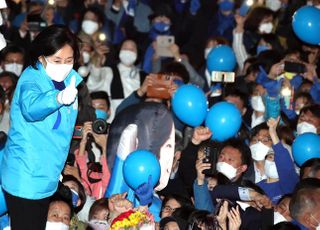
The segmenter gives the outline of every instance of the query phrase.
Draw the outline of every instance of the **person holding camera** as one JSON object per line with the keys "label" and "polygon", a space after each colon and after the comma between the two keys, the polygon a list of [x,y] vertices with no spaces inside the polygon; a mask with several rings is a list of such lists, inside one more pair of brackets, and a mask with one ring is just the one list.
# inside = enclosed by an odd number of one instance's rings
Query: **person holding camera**
{"label": "person holding camera", "polygon": [[[106,135],[107,130],[108,126],[106,122],[108,116],[110,112],[110,104],[107,93],[100,91],[98,92],[94,92],[90,94],[92,101],[92,107],[95,108],[96,116],[98,119],[92,122],[92,121],[85,122],[82,128],[82,134],[80,143],[79,147],[75,152],[75,156],[76,162],[80,170],[81,176],[81,180],[86,190],[87,194],[94,197],[98,199],[102,198],[104,194],[110,178],[110,174],[107,163],[106,158],[107,139],[108,135]],[[93,161],[93,162],[89,160],[89,151],[93,152],[96,159],[99,151],[100,154],[100,158],[98,162]]]}

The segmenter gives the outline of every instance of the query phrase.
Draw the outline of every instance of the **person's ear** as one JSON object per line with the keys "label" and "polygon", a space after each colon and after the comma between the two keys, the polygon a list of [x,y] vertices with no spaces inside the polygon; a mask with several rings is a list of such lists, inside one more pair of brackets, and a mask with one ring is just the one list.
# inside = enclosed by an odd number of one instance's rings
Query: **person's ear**
{"label": "person's ear", "polygon": [[246,171],[248,167],[246,166],[248,165],[242,165],[239,167],[239,171],[242,173]]}

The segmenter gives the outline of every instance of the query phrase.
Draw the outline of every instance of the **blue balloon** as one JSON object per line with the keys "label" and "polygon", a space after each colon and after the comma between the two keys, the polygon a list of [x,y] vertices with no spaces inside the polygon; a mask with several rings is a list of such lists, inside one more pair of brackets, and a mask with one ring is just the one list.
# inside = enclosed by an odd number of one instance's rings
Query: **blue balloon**
{"label": "blue balloon", "polygon": [[125,182],[134,190],[144,183],[147,183],[149,175],[153,176],[152,177],[152,183],[153,187],[158,183],[160,176],[161,169],[160,168],[160,164],[157,158],[154,154],[149,151],[145,150],[136,150],[130,154],[126,159],[123,166],[123,173]]}
{"label": "blue balloon", "polygon": [[292,24],[293,30],[297,36],[298,38],[307,43],[315,45],[319,45],[320,43],[320,10],[315,7],[311,6],[305,6],[298,9],[293,16]]}
{"label": "blue balloon", "polygon": [[226,45],[219,45],[211,50],[207,58],[207,68],[210,73],[213,71],[223,71],[232,72],[234,69],[236,65],[236,58],[232,48]]}
{"label": "blue balloon", "polygon": [[209,128],[212,133],[211,139],[221,142],[235,136],[239,130],[242,122],[240,110],[233,104],[228,102],[220,102],[213,105],[209,111],[206,118],[205,125]]}
{"label": "blue balloon", "polygon": [[320,158],[320,136],[316,134],[312,133],[304,133],[300,135],[294,140],[292,147],[293,153],[293,157],[296,163],[300,166],[306,161],[312,158]]}
{"label": "blue balloon", "polygon": [[178,88],[173,96],[172,101],[172,107],[174,112],[179,119],[186,124],[190,126],[195,127],[201,125],[205,119],[208,108],[208,105],[206,97],[204,93],[201,89],[194,85],[188,84],[189,85],[184,85]]}

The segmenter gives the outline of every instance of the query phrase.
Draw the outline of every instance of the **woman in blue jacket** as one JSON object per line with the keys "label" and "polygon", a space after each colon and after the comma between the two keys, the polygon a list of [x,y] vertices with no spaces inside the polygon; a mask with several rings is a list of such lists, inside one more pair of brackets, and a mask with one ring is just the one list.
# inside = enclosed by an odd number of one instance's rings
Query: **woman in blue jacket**
{"label": "woman in blue jacket", "polygon": [[9,214],[11,218],[11,229],[45,229],[49,200],[50,196],[56,191],[60,174],[64,166],[73,132],[78,110],[76,85],[83,79],[72,69],[79,56],[79,51],[76,36],[65,26],[54,25],[46,28],[35,38],[31,46],[30,53],[31,64],[22,74],[17,85],[13,99],[10,115],[10,128],[2,162],[1,171],[2,187],[4,191]]}

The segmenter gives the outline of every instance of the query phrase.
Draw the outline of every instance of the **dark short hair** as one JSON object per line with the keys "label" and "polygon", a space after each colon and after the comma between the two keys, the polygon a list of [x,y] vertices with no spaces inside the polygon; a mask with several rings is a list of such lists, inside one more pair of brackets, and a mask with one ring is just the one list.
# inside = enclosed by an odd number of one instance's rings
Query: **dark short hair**
{"label": "dark short hair", "polygon": [[176,74],[179,78],[180,76],[185,84],[189,82],[190,77],[188,72],[185,66],[179,62],[174,62],[176,61],[172,62],[171,62],[166,65],[161,73],[166,74]]}
{"label": "dark short hair", "polygon": [[303,163],[300,169],[300,177],[302,178],[303,174],[304,175],[306,168],[310,168],[310,171],[311,175],[315,175],[319,170],[320,172],[320,158],[312,158]]}
{"label": "dark short hair", "polygon": [[319,119],[320,119],[320,105],[318,104],[313,104],[302,108],[300,112],[300,117],[301,115],[302,114],[308,112],[310,112]]}
{"label": "dark short hair", "polygon": [[89,220],[91,220],[93,218],[94,214],[102,210],[109,210],[108,205],[108,199],[106,198],[101,198],[97,200],[92,204],[92,205],[89,211]]}
{"label": "dark short hair", "polygon": [[22,47],[12,44],[10,44],[1,51],[1,61],[4,61],[6,56],[10,53],[19,53],[23,55],[24,58],[25,54],[25,50]]}
{"label": "dark short hair", "polygon": [[240,98],[240,99],[243,103],[244,108],[245,107],[248,107],[248,98],[247,94],[243,92],[238,89],[234,88],[230,88],[226,93],[225,97],[231,96],[229,97],[235,97]]}
{"label": "dark short hair", "polygon": [[50,56],[54,54],[64,46],[69,44],[73,50],[74,63],[76,63],[79,57],[80,53],[78,45],[79,40],[70,30],[67,26],[61,25],[53,25],[48,27],[41,31],[31,44],[30,51],[30,61],[33,68],[37,69],[36,64],[40,56]]}
{"label": "dark short hair", "polygon": [[251,131],[251,138],[255,136],[262,130],[269,130],[269,128],[266,122],[264,122],[254,127]]}
{"label": "dark short hair", "polygon": [[109,109],[110,107],[110,101],[108,93],[104,91],[95,91],[97,92],[92,92],[91,91],[90,96],[92,100],[97,99],[102,99],[106,100],[106,102]]}
{"label": "dark short hair", "polygon": [[240,152],[241,156],[241,161],[242,165],[247,165],[248,167],[251,165],[252,161],[250,148],[242,141],[234,138],[227,141],[223,144],[221,149],[219,153],[219,155],[220,155],[223,148],[227,147],[231,147],[236,149]]}

